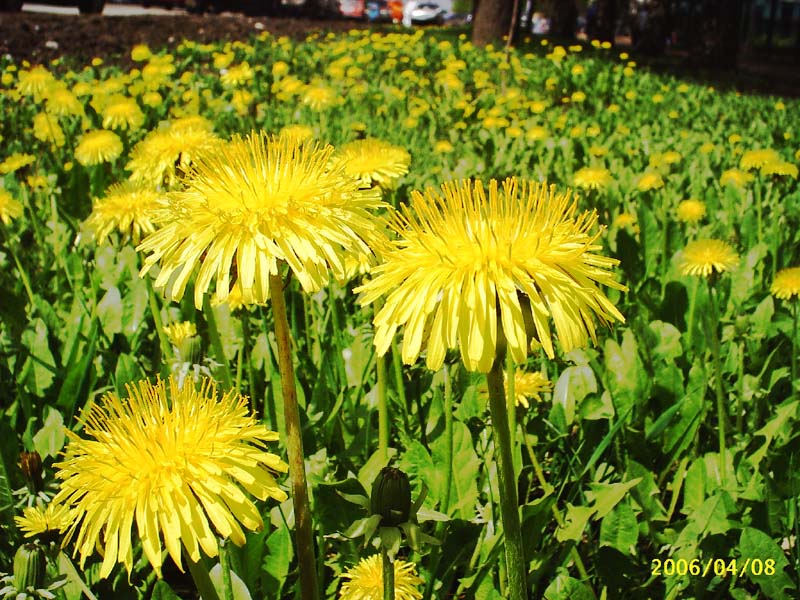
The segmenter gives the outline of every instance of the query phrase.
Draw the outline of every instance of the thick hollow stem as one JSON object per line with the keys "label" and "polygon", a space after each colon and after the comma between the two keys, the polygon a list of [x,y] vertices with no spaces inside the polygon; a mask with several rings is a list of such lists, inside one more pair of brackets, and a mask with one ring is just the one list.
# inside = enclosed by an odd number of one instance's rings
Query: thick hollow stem
{"label": "thick hollow stem", "polygon": [[508,596],[509,600],[526,600],[528,596],[527,591],[527,572],[524,555],[518,506],[516,480],[514,476],[512,448],[503,379],[503,357],[497,357],[487,377],[494,440],[496,450],[501,516],[505,540],[505,551],[507,568]]}
{"label": "thick hollow stem", "polygon": [[798,304],[800,300],[794,299],[792,302],[793,322],[792,331],[792,338],[791,342],[792,346],[791,361],[791,388],[793,397],[797,398],[800,394],[798,391],[797,376],[798,378],[798,359],[797,354],[799,350],[797,346],[798,342]]}
{"label": "thick hollow stem", "polygon": [[726,426],[726,418],[722,380],[721,352],[718,329],[719,325],[719,313],[717,305],[717,296],[711,282],[707,280],[708,286],[710,310],[709,323],[708,327],[711,345],[718,419],[718,430],[720,465],[720,475],[722,486],[726,484],[727,477]]}
{"label": "thick hollow stem", "polygon": [[183,554],[188,566],[192,578],[199,593],[203,600],[220,600],[216,590],[211,580],[208,572],[202,563],[202,558],[196,562],[192,560],[188,553],[184,550]]}
{"label": "thick hollow stem", "polygon": [[224,353],[224,349],[217,325],[214,309],[206,299],[205,309],[203,314],[208,325],[208,330],[211,343],[217,360],[222,366],[223,383],[228,391],[234,388],[234,382],[228,361]]}
{"label": "thick hollow stem", "polygon": [[283,281],[279,274],[270,274],[269,281],[278,350],[278,360],[284,404],[284,415],[287,439],[286,441],[296,528],[296,540],[300,577],[301,596],[303,600],[317,600],[318,594],[314,545],[311,513],[305,472],[300,420],[290,342],[289,326],[283,294]]}
{"label": "thick hollow stem", "polygon": [[384,548],[381,552],[382,560],[383,586],[383,600],[395,600],[394,566]]}
{"label": "thick hollow stem", "polygon": [[222,579],[222,586],[223,600],[234,600],[231,576],[230,556],[227,540],[222,540],[220,544],[220,563]]}

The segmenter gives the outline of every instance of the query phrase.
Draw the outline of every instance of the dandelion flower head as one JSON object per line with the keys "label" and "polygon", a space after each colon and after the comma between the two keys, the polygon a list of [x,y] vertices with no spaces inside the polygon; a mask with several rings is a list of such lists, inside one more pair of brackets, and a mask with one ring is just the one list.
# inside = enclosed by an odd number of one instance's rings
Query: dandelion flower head
{"label": "dandelion flower head", "polygon": [[706,208],[705,203],[696,199],[690,198],[679,203],[676,210],[678,220],[685,223],[697,223],[706,216]]}
{"label": "dandelion flower head", "polygon": [[516,363],[525,362],[531,337],[541,344],[548,356],[554,357],[550,318],[564,352],[585,345],[589,337],[596,341],[594,314],[604,323],[625,319],[597,284],[625,291],[610,271],[619,261],[594,253],[601,248],[597,241],[602,231],[592,232],[597,222],[597,213],[585,212],[576,216],[577,205],[569,193],[557,194],[555,188],[510,177],[501,186],[493,179],[486,189],[480,180],[444,183],[440,192],[432,188],[412,194],[412,206],[405,205],[390,226],[399,236],[381,251],[383,262],[372,270],[372,279],[356,290],[363,306],[385,296],[385,303],[374,318],[377,354],[385,354],[398,327],[405,326],[402,358],[407,365],[413,363],[426,343],[428,368],[436,370],[442,366],[447,349],[459,348],[467,370],[488,372],[495,358],[500,337],[504,337]]}
{"label": "dandelion flower head", "polygon": [[367,188],[377,185],[384,189],[391,188],[397,179],[408,173],[411,158],[408,152],[404,149],[379,139],[369,138],[353,141],[343,145],[333,157],[333,162],[343,167],[346,174],[356,179],[361,187]]}
{"label": "dandelion flower head", "polygon": [[[529,400],[534,400],[541,403],[541,393],[552,391],[552,384],[544,374],[538,371],[530,372],[520,371],[516,371],[514,375],[514,386],[515,402],[516,406],[522,406],[526,409],[530,408]],[[488,400],[488,386],[484,381],[478,389],[480,395]],[[504,380],[507,387],[508,385],[508,378],[507,373],[504,373]]]}
{"label": "dandelion flower head", "polygon": [[800,267],[792,267],[781,270],[777,273],[770,290],[773,295],[779,299],[788,300],[794,297],[800,296]]}
{"label": "dandelion flower head", "polygon": [[163,227],[144,240],[137,249],[149,254],[142,270],[142,276],[157,262],[162,266],[154,285],[167,288],[171,299],[181,299],[195,266],[199,264],[194,290],[195,305],[200,308],[212,278],[216,278],[216,301],[224,302],[233,286],[239,286],[246,303],[264,303],[269,296],[268,275],[277,274],[279,260],[287,263],[305,291],[315,292],[328,283],[331,270],[336,278],[344,277],[344,257],[351,252],[371,254],[371,246],[379,241],[382,235],[371,212],[386,205],[380,201],[377,191],[359,190],[355,180],[346,176],[342,168],[328,168],[333,148],[255,132],[244,138],[236,137],[216,154],[203,159],[193,168],[185,190],[169,193],[167,205],[161,215]]}
{"label": "dandelion flower head", "polygon": [[52,73],[42,66],[38,65],[28,70],[21,70],[18,75],[18,80],[16,90],[21,94],[25,96],[32,96],[35,102],[40,102],[46,94],[47,89],[54,84],[56,80]]}
{"label": "dandelion flower head", "polygon": [[33,155],[24,153],[14,153],[0,163],[0,174],[5,174],[14,172],[22,168],[34,163],[36,159]]}
{"label": "dandelion flower head", "polygon": [[82,437],[67,430],[69,441],[56,475],[61,481],[60,491],[53,501],[72,507],[74,518],[66,533],[84,562],[98,548],[104,556],[99,577],[107,578],[116,562],[123,563],[130,574],[133,564],[133,530],[134,522],[145,556],[160,576],[163,561],[162,544],[180,569],[182,547],[194,561],[200,560],[200,548],[208,556],[217,556],[217,535],[241,545],[246,541],[241,525],[251,530],[263,529],[261,516],[248,494],[262,501],[269,497],[282,502],[287,497],[273,477],[289,469],[279,457],[266,451],[266,443],[278,440],[278,434],[268,430],[248,412],[246,399],[231,391],[219,397],[214,383],[205,378],[196,390],[189,382],[181,388],[171,376],[168,383],[143,381],[127,386],[129,398],[122,400],[111,392],[82,415]]}
{"label": "dandelion flower head", "polygon": [[212,132],[206,119],[187,117],[175,121],[162,128],[152,131],[132,149],[131,158],[125,168],[131,172],[131,180],[156,188],[161,186],[172,187],[177,183],[181,174],[187,173],[191,164],[203,157],[215,153],[222,141]]}
{"label": "dandelion flower head", "polygon": [[113,161],[122,154],[123,148],[121,139],[112,131],[102,129],[89,132],[83,135],[80,139],[75,151],[75,157],[78,162],[85,166],[91,166]]}
{"label": "dandelion flower head", "polygon": [[652,172],[647,172],[641,175],[637,180],[636,186],[639,191],[644,192],[661,188],[664,186],[664,181],[659,173],[650,171]]}
{"label": "dandelion flower head", "polygon": [[184,322],[176,322],[163,327],[163,330],[172,345],[180,348],[185,341],[197,335],[196,324],[186,321]]}
{"label": "dandelion flower head", "polygon": [[583,167],[574,174],[573,179],[574,185],[579,188],[584,189],[604,190],[613,182],[613,178],[607,169],[600,167]]}
{"label": "dandelion flower head", "polygon": [[66,530],[72,522],[72,514],[67,506],[51,502],[44,507],[38,506],[27,507],[23,511],[23,515],[14,517],[17,526],[26,538],[42,538],[46,540],[56,540],[62,531]]}
{"label": "dandelion flower head", "polygon": [[140,128],[144,123],[145,118],[144,115],[135,99],[122,95],[117,94],[108,98],[102,110],[102,115],[103,119],[102,124],[104,128],[109,129],[129,130],[134,131]]}
{"label": "dandelion flower head", "polygon": [[23,208],[21,204],[11,196],[9,192],[1,188],[0,189],[0,221],[2,221],[4,225],[9,225],[12,219],[19,218],[23,213]]}
{"label": "dandelion flower head", "polygon": [[681,271],[684,275],[709,276],[714,272],[721,273],[737,266],[739,261],[739,257],[733,248],[724,241],[713,239],[702,239],[690,242],[683,250],[683,257],[681,265]]}
{"label": "dandelion flower head", "polygon": [[46,112],[40,112],[33,118],[33,133],[35,138],[41,141],[49,143],[57,147],[61,147],[65,145],[65,136],[60,126],[56,117]]}
{"label": "dandelion flower head", "polygon": [[798,176],[798,167],[791,163],[783,161],[777,161],[775,162],[769,162],[763,165],[760,169],[760,173],[766,176],[773,175],[789,177],[796,180]]}
{"label": "dandelion flower head", "polygon": [[774,149],[758,149],[744,152],[740,160],[740,168],[744,170],[750,170],[763,167],[767,163],[781,162],[781,157]]}
{"label": "dandelion flower head", "polygon": [[742,171],[738,169],[731,169],[724,171],[720,178],[720,185],[725,186],[731,186],[737,188],[743,188],[753,180],[753,175],[745,171]]}
{"label": "dandelion flower head", "polygon": [[160,206],[160,195],[155,191],[130,182],[112,184],[105,196],[95,200],[93,209],[86,223],[100,244],[105,243],[112,231],[118,231],[122,236],[124,240],[132,240],[136,245],[144,235],[154,232],[153,211]]}
{"label": "dandelion flower head", "polygon": [[[342,585],[339,594],[340,600],[383,600],[383,576],[381,555],[375,554],[362,560],[343,574],[341,578],[348,579]],[[416,564],[397,559],[393,562],[395,587],[394,594],[395,600],[421,600],[423,596],[418,587],[424,582],[416,573]]]}

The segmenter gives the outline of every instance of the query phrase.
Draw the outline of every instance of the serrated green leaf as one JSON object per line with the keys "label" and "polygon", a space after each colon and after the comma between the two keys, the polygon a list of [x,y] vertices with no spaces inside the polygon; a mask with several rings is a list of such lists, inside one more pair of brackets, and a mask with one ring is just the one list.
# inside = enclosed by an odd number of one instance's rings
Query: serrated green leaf
{"label": "serrated green leaf", "polygon": [[742,529],[738,550],[741,556],[740,561],[744,561],[748,559],[761,561],[763,566],[768,560],[773,561],[774,571],[770,572],[764,569],[757,575],[753,573],[753,567],[748,569],[748,578],[759,586],[765,597],[775,600],[786,598],[796,597],[795,594],[788,594],[787,590],[796,591],[797,587],[785,570],[789,563],[784,553],[775,540],[762,531],[751,527],[746,527]]}
{"label": "serrated green leaf", "polygon": [[593,505],[597,513],[595,518],[600,519],[609,513],[622,499],[627,492],[641,481],[642,477],[638,477],[625,482],[606,484],[590,483],[591,491],[587,492],[587,498],[594,503]]}
{"label": "serrated green leaf", "polygon": [[122,332],[123,322],[123,308],[121,292],[116,286],[111,286],[107,291],[97,306],[97,316],[104,332],[110,339],[114,334]]}
{"label": "serrated green leaf", "polygon": [[633,510],[628,503],[621,502],[611,512],[602,519],[600,535],[600,546],[610,546],[623,554],[630,555],[635,554],[636,544],[638,539],[639,531],[637,520]]}
{"label": "serrated green leaf", "polygon": [[43,427],[33,436],[34,448],[42,458],[49,457],[56,457],[63,447],[65,442],[64,424],[63,417],[60,411],[52,408],[47,408],[47,415]]}
{"label": "serrated green leaf", "polygon": [[683,350],[681,344],[681,333],[673,324],[657,320],[650,323],[649,328],[656,341],[655,345],[650,350],[652,355],[656,358],[668,361],[683,355]]}
{"label": "serrated green leaf", "polygon": [[561,542],[570,540],[577,541],[581,539],[583,531],[590,518],[595,514],[597,508],[582,506],[575,506],[567,502],[567,511],[564,520],[564,525],[556,530],[556,539]]}

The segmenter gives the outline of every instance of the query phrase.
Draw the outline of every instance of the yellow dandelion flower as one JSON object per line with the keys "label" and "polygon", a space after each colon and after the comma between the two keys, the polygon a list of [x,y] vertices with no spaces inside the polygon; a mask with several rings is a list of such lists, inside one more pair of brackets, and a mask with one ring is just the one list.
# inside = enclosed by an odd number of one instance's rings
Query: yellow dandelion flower
{"label": "yellow dandelion flower", "polygon": [[593,313],[604,323],[625,319],[596,284],[625,290],[610,271],[619,261],[593,253],[601,247],[596,243],[603,230],[591,233],[598,220],[595,212],[576,215],[577,205],[568,192],[556,195],[555,188],[510,177],[501,186],[493,179],[486,190],[480,180],[444,183],[440,193],[434,189],[412,193],[412,206],[405,205],[390,226],[399,236],[382,251],[383,262],[372,270],[372,279],[357,289],[362,306],[387,296],[375,319],[375,344],[379,355],[385,354],[398,327],[405,326],[402,359],[412,365],[426,343],[428,369],[437,370],[442,366],[447,349],[459,347],[464,365],[471,371],[489,372],[495,358],[498,341],[504,337],[516,363],[526,360],[530,339],[535,337],[552,359],[554,352],[550,324],[551,317],[563,351],[585,345],[589,337],[596,341]]}
{"label": "yellow dandelion flower", "polygon": [[[348,579],[342,585],[339,594],[340,600],[383,600],[383,580],[382,559],[380,555],[375,554],[363,560],[342,574],[341,578]],[[424,581],[416,575],[416,564],[397,559],[393,562],[394,576],[394,596],[396,600],[421,600],[423,596],[418,588]]]}
{"label": "yellow dandelion flower", "polygon": [[117,231],[122,235],[123,241],[132,240],[134,244],[138,244],[142,236],[156,231],[153,221],[153,211],[160,206],[159,193],[148,188],[144,188],[131,182],[125,182],[112,185],[106,192],[106,197],[95,199],[93,210],[86,222],[87,227],[92,231],[99,244],[105,243],[112,231]]}
{"label": "yellow dandelion flower", "polygon": [[[514,375],[514,383],[515,405],[524,407],[526,409],[530,408],[529,400],[534,400],[541,403],[541,393],[552,391],[552,384],[544,374],[540,372],[532,372],[516,371]],[[488,399],[489,394],[487,382],[482,382],[477,389],[481,397]],[[508,390],[508,376],[504,371],[504,382]]]}
{"label": "yellow dandelion flower", "polygon": [[119,157],[122,153],[123,147],[121,139],[114,133],[108,130],[103,129],[89,132],[85,134],[81,137],[75,150],[75,157],[78,162],[85,166],[90,166],[112,161]]}
{"label": "yellow dandelion flower", "polygon": [[584,167],[576,172],[573,177],[573,184],[579,188],[584,189],[604,190],[613,182],[613,178],[607,169],[600,167]]}
{"label": "yellow dandelion flower", "polygon": [[681,272],[685,275],[710,276],[713,272],[720,273],[738,266],[739,257],[733,248],[724,241],[713,239],[702,239],[690,242],[684,249],[681,265]]}
{"label": "yellow dandelion flower", "polygon": [[65,530],[72,524],[73,518],[70,509],[63,505],[52,502],[45,507],[35,506],[24,508],[22,516],[15,516],[14,519],[19,530],[23,533],[25,538],[38,538],[44,541],[56,540],[60,537],[60,533]]}
{"label": "yellow dandelion flower", "polygon": [[679,203],[676,210],[678,220],[685,223],[697,223],[706,216],[706,205],[701,201],[696,199],[690,198]]}
{"label": "yellow dandelion flower", "polygon": [[322,111],[334,105],[337,99],[336,92],[330,87],[321,83],[307,85],[303,92],[302,99],[303,103],[315,111]]}
{"label": "yellow dandelion flower", "polygon": [[730,186],[738,188],[743,188],[748,184],[753,181],[753,175],[745,171],[742,171],[738,169],[731,169],[724,171],[720,178],[720,185],[725,186]]}
{"label": "yellow dandelion flower", "polygon": [[779,299],[788,300],[794,297],[800,296],[800,267],[793,267],[783,269],[777,273],[773,282],[770,290],[773,295]]}
{"label": "yellow dandelion flower", "polygon": [[217,535],[241,545],[246,541],[240,524],[251,530],[262,530],[264,521],[248,494],[262,501],[270,497],[282,502],[288,496],[278,486],[273,475],[287,472],[288,466],[277,456],[265,451],[266,443],[278,440],[278,434],[267,429],[248,410],[246,399],[232,391],[218,397],[215,383],[205,378],[197,389],[188,383],[181,388],[171,376],[167,383],[142,381],[126,387],[129,398],[124,400],[109,392],[83,415],[82,437],[68,430],[69,441],[55,476],[61,480],[60,491],[53,501],[73,508],[74,519],[67,531],[81,557],[81,564],[99,548],[104,556],[99,575],[107,578],[116,562],[123,563],[130,574],[133,566],[133,529],[134,522],[145,556],[160,576],[163,562],[162,544],[180,569],[182,548],[194,562],[200,560],[200,548],[208,557],[218,555]]}
{"label": "yellow dandelion flower", "polygon": [[545,140],[549,137],[549,131],[544,127],[536,125],[528,128],[525,134],[526,140],[533,142]]}
{"label": "yellow dandelion flower", "polygon": [[32,96],[35,102],[40,102],[45,95],[46,91],[55,81],[54,76],[45,68],[39,65],[28,70],[19,70],[16,91],[25,96]]}
{"label": "yellow dandelion flower", "polygon": [[[345,175],[343,167],[329,168],[333,148],[254,132],[244,139],[237,136],[214,155],[201,159],[193,169],[185,190],[169,193],[167,206],[162,214],[163,227],[144,240],[136,249],[151,254],[145,260],[142,276],[159,261],[162,266],[154,285],[167,288],[171,299],[181,299],[194,268],[199,265],[194,292],[195,305],[199,308],[212,280],[216,276],[216,299],[224,302],[234,283],[254,302],[264,303],[268,297],[268,275],[278,273],[278,261],[286,261],[306,292],[317,291],[329,281],[330,271],[338,278],[344,275],[344,256],[351,252],[371,254],[370,245],[379,241],[381,233],[369,211],[387,206],[380,201],[377,190],[359,190],[356,180]],[[234,265],[237,272],[230,278]]]}
{"label": "yellow dandelion flower", "polygon": [[433,149],[435,153],[440,154],[446,154],[450,153],[454,151],[454,147],[449,141],[445,140],[439,140],[434,143]]}
{"label": "yellow dandelion flower", "polygon": [[758,150],[745,151],[740,160],[740,168],[746,171],[762,167],[768,163],[781,162],[781,157],[774,149],[758,149]]}
{"label": "yellow dandelion flower", "polygon": [[144,123],[144,115],[135,99],[121,95],[115,95],[108,98],[102,110],[102,124],[104,128],[109,129],[131,130],[134,131],[140,128]]}
{"label": "yellow dandelion flower", "polygon": [[32,155],[23,153],[15,153],[6,158],[0,165],[0,174],[5,174],[12,173],[35,162],[36,158]]}
{"label": "yellow dandelion flower", "polygon": [[131,59],[136,62],[141,62],[149,60],[152,56],[152,53],[149,47],[145,44],[137,44],[132,48],[131,53]]}
{"label": "yellow dandelion flower", "polygon": [[379,139],[369,138],[350,142],[340,147],[332,159],[333,164],[342,167],[347,175],[356,179],[360,187],[368,188],[376,185],[383,189],[391,188],[398,179],[407,173],[411,158],[409,153],[404,149]]}
{"label": "yellow dandelion flower", "polygon": [[197,335],[196,324],[186,321],[184,322],[176,322],[163,327],[163,330],[171,344],[176,347],[180,348],[185,341],[189,340]]}
{"label": "yellow dandelion flower", "polygon": [[45,112],[40,112],[33,118],[33,133],[35,138],[41,141],[51,144],[56,147],[63,147],[65,144],[65,137],[63,131],[55,117]]}
{"label": "yellow dandelion flower", "polygon": [[150,132],[132,149],[126,169],[131,172],[131,180],[154,188],[163,185],[171,187],[175,184],[181,175],[187,173],[191,165],[203,157],[213,155],[223,143],[208,127],[207,121],[199,117],[187,117],[173,122],[167,127]]}
{"label": "yellow dandelion flower", "polygon": [[798,175],[798,167],[791,163],[783,161],[778,161],[774,162],[769,162],[763,165],[760,170],[760,173],[765,176],[783,176],[790,177],[793,179],[797,179]]}
{"label": "yellow dandelion flower", "polygon": [[635,215],[626,212],[622,212],[615,217],[614,221],[614,225],[620,228],[628,228],[635,227],[636,223],[636,219]]}
{"label": "yellow dandelion flower", "polygon": [[83,105],[72,91],[63,86],[54,86],[46,92],[46,108],[48,113],[57,117],[78,116],[83,116],[85,113]]}
{"label": "yellow dandelion flower", "polygon": [[661,188],[664,186],[664,182],[660,174],[655,172],[646,172],[639,177],[636,184],[637,189],[641,192],[645,192]]}
{"label": "yellow dandelion flower", "polygon": [[5,225],[9,225],[12,219],[19,218],[23,213],[23,208],[21,204],[11,196],[9,192],[4,189],[0,188],[0,219]]}
{"label": "yellow dandelion flower", "polygon": [[227,87],[232,87],[244,85],[252,80],[254,76],[254,71],[246,61],[238,65],[228,67],[220,76],[220,80],[223,85]]}
{"label": "yellow dandelion flower", "polygon": [[314,137],[314,132],[312,128],[308,126],[299,124],[294,124],[282,128],[279,133],[280,136],[291,138],[301,143],[305,141],[310,140]]}

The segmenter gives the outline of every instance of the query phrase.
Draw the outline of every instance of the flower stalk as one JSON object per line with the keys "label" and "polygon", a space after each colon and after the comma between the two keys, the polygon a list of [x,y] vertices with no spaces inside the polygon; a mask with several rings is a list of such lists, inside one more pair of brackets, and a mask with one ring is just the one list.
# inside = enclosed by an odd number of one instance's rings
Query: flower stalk
{"label": "flower stalk", "polygon": [[516,480],[514,475],[512,450],[506,399],[503,380],[503,357],[498,355],[487,375],[491,418],[497,457],[497,469],[500,497],[501,517],[505,539],[505,550],[508,587],[507,591],[509,600],[527,600],[527,570],[525,564],[518,504]]}
{"label": "flower stalk", "polygon": [[211,580],[208,572],[202,563],[202,558],[195,562],[184,548],[183,554],[189,569],[191,576],[200,595],[203,600],[220,600],[219,596]]}
{"label": "flower stalk", "polygon": [[278,274],[269,274],[270,295],[272,302],[275,332],[278,349],[278,361],[284,405],[284,413],[289,470],[291,481],[296,530],[296,543],[299,566],[301,595],[303,600],[317,600],[318,594],[315,553],[312,526],[312,519],[305,470],[300,418],[292,358],[289,325],[283,293],[283,278]]}
{"label": "flower stalk", "polygon": [[717,305],[717,296],[710,278],[706,278],[708,287],[710,310],[708,326],[712,355],[718,422],[718,437],[720,461],[720,476],[722,485],[726,485],[727,475],[726,428],[726,418],[722,381],[721,352],[718,329],[719,323],[719,311]]}
{"label": "flower stalk", "polygon": [[381,553],[382,561],[383,587],[383,600],[395,600],[394,567],[391,560],[388,555],[386,549],[382,547]]}

